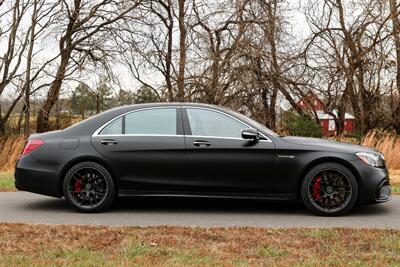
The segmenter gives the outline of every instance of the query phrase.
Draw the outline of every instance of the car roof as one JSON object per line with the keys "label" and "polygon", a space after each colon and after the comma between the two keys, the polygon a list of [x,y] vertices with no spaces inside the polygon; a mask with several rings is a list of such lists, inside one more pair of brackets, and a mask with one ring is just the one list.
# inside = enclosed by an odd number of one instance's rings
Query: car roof
{"label": "car roof", "polygon": [[126,105],[110,109],[105,112],[113,112],[118,113],[119,110],[121,110],[125,113],[126,112],[133,111],[139,109],[147,108],[166,107],[191,107],[206,108],[223,111],[231,115],[237,116],[237,112],[234,111],[229,108],[222,106],[210,104],[201,103],[187,102],[157,102],[153,103],[148,103],[138,104]]}
{"label": "car roof", "polygon": [[179,107],[177,106],[183,107],[181,106],[200,107],[218,109],[223,109],[225,110],[226,108],[221,106],[209,104],[202,103],[184,102],[154,102],[156,103],[151,103],[137,104],[127,105],[116,108],[125,108],[130,107],[133,109],[143,108],[150,107],[175,106]]}

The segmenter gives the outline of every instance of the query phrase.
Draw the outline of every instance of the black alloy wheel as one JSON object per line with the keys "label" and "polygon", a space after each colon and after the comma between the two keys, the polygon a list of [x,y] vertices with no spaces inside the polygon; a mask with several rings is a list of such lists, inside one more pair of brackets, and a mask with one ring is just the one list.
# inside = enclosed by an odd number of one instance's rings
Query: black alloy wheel
{"label": "black alloy wheel", "polygon": [[69,170],[64,180],[63,188],[64,190],[64,195],[67,200],[73,207],[82,212],[97,212],[102,211],[108,208],[114,200],[115,192],[115,186],[110,174],[106,169],[97,163],[89,162],[84,162],[76,165]]}
{"label": "black alloy wheel", "polygon": [[315,167],[307,173],[303,181],[301,192],[303,202],[310,211],[320,215],[332,216],[345,214],[353,208],[358,198],[358,185],[354,176],[350,170],[340,164],[334,163],[325,163]]}

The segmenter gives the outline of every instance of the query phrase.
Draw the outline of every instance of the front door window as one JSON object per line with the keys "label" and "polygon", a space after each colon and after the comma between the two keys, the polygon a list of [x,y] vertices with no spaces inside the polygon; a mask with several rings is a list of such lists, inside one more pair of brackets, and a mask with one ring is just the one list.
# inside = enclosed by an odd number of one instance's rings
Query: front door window
{"label": "front door window", "polygon": [[227,115],[225,115],[219,112],[204,109],[188,108],[187,113],[192,134],[196,136],[221,137],[234,138],[241,138],[242,130],[248,128],[246,125],[235,119]]}

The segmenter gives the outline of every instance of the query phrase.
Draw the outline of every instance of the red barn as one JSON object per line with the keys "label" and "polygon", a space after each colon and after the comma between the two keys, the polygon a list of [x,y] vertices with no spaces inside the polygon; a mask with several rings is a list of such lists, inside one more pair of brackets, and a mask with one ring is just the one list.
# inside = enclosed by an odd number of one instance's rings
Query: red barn
{"label": "red barn", "polygon": [[[336,127],[333,116],[324,112],[325,106],[324,102],[319,99],[313,92],[309,91],[308,93],[297,102],[297,106],[304,110],[307,110],[313,113],[316,113],[320,122],[322,129],[322,135],[329,136],[336,135]],[[355,117],[348,113],[345,113],[344,132],[349,133],[354,132],[355,126]],[[338,111],[334,110],[331,112],[336,115]]]}

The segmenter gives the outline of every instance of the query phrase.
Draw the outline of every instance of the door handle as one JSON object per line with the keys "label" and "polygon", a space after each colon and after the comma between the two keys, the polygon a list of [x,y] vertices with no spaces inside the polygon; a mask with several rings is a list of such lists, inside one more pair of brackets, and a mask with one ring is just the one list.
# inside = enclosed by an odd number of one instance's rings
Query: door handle
{"label": "door handle", "polygon": [[116,140],[110,139],[106,139],[104,140],[103,141],[102,139],[101,144],[106,145],[116,145],[118,142]]}
{"label": "door handle", "polygon": [[201,147],[206,147],[210,146],[210,143],[208,141],[204,141],[198,140],[199,141],[194,141],[193,144],[194,146]]}

